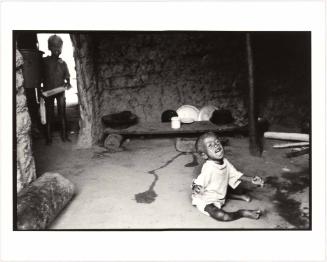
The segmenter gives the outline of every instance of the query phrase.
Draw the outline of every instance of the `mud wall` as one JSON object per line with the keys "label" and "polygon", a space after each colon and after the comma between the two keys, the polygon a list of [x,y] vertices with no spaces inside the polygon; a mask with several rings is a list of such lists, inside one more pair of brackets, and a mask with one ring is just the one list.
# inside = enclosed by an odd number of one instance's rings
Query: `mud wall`
{"label": "mud wall", "polygon": [[100,114],[105,114],[127,110],[134,112],[141,121],[160,121],[162,112],[168,109],[176,109],[184,104],[190,104],[200,108],[205,105],[211,104],[221,108],[230,109],[237,122],[241,124],[244,120],[244,111],[242,93],[245,86],[245,43],[243,34],[201,33],[162,32],[146,33],[114,33],[102,35],[97,38],[97,54],[96,59],[99,89],[104,91],[100,99]]}
{"label": "mud wall", "polygon": [[32,143],[30,134],[31,128],[31,121],[27,106],[23,83],[24,83],[22,68],[23,62],[23,57],[17,49],[16,52],[16,142],[17,140],[16,147],[17,157],[16,161],[17,167],[17,192],[19,192],[36,178],[35,164],[32,149]]}
{"label": "mud wall", "polygon": [[[140,121],[160,121],[161,113],[168,109],[175,109],[184,104],[190,104],[200,108],[205,105],[210,104],[231,111],[236,123],[240,125],[247,123],[248,86],[245,35],[241,32],[94,32],[86,34],[72,34],[81,105],[82,119],[81,131],[87,144],[96,143],[101,137],[103,128],[100,117],[106,114],[129,110],[136,114]],[[273,37],[257,34],[253,34],[253,45],[255,69],[255,83],[258,93],[257,100],[258,114],[266,118],[272,123],[298,125],[310,115],[310,100],[307,95],[310,91],[310,72],[306,63],[309,46],[305,42],[310,38],[299,36],[291,37],[278,33],[271,33]]]}

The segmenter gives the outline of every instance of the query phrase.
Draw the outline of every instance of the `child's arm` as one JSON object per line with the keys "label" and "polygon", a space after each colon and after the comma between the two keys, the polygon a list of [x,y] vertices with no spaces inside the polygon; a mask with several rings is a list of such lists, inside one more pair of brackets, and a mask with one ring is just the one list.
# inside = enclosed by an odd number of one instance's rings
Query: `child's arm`
{"label": "child's arm", "polygon": [[70,75],[68,67],[66,63],[66,62],[63,61],[65,67],[64,71],[65,69],[64,75],[65,81],[65,85],[64,85],[67,90],[69,90],[71,88],[70,79]]}
{"label": "child's arm", "polygon": [[205,191],[206,187],[207,187],[210,180],[210,177],[211,167],[207,165],[206,166],[206,162],[202,167],[200,175],[195,179],[193,179],[191,187],[194,194],[203,194]]}
{"label": "child's arm", "polygon": [[240,180],[251,183],[257,185],[261,186],[262,188],[264,185],[264,180],[259,176],[251,176],[243,175],[240,179]]}

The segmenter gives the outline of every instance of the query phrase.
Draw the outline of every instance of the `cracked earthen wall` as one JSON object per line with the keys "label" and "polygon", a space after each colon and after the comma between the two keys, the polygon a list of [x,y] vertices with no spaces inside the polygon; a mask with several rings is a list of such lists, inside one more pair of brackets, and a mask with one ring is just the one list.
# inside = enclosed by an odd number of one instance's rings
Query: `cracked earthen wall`
{"label": "cracked earthen wall", "polygon": [[190,104],[200,108],[209,104],[214,105],[220,108],[230,109],[238,124],[244,124],[246,112],[243,101],[244,91],[246,92],[246,78],[245,43],[243,34],[236,34],[180,32],[103,32],[88,34],[71,34],[75,51],[76,68],[81,102],[82,128],[82,137],[86,137],[83,133],[92,134],[92,140],[81,139],[85,144],[96,143],[101,137],[102,132],[101,115],[128,110],[136,114],[141,122],[150,121],[160,121],[162,112],[168,109],[175,110],[184,104]]}
{"label": "cracked earthen wall", "polygon": [[[160,121],[162,112],[168,109],[176,109],[184,104],[190,104],[200,108],[205,105],[211,104],[224,109],[229,109],[238,124],[245,124],[247,120],[248,87],[246,54],[244,33],[238,32],[112,32],[94,32],[86,34],[72,34],[75,56],[82,119],[81,128],[80,144],[89,146],[101,140],[103,127],[101,121],[101,117],[106,114],[128,110],[136,114],[141,121]],[[297,67],[300,62],[286,56],[290,53],[287,49],[283,58],[273,67],[267,67],[274,58],[273,48],[267,47],[261,60],[255,59],[255,79],[257,87],[262,96],[258,101],[260,114],[264,116],[270,121],[281,121],[280,116],[288,116],[297,123],[303,118],[303,114],[297,115],[295,111],[307,111],[308,105],[301,106],[298,97],[301,96],[293,79],[305,73],[301,67]],[[282,76],[276,69],[280,68],[281,64],[294,69]],[[275,55],[285,47],[282,45],[275,48]],[[256,54],[257,46],[255,41],[253,48]],[[306,85],[301,90],[308,90]],[[294,39],[294,45],[299,40]],[[272,53],[270,57],[264,55]]]}
{"label": "cracked earthen wall", "polygon": [[31,121],[27,106],[26,99],[24,92],[24,82],[22,68],[23,62],[23,58],[17,48],[16,51],[16,142],[16,151],[17,157],[16,161],[17,167],[17,193],[31,182],[36,179],[35,163],[32,150],[31,129]]}
{"label": "cracked earthen wall", "polygon": [[96,62],[98,73],[99,90],[103,90],[99,103],[101,115],[126,110],[134,112],[143,121],[160,121],[162,112],[168,109],[177,110],[181,105],[189,104],[200,108],[209,104],[222,108],[230,109],[239,124],[244,122],[244,109],[242,93],[245,84],[245,47],[244,36],[240,34],[230,34],[182,32],[163,32],[141,33],[112,33],[98,38]]}

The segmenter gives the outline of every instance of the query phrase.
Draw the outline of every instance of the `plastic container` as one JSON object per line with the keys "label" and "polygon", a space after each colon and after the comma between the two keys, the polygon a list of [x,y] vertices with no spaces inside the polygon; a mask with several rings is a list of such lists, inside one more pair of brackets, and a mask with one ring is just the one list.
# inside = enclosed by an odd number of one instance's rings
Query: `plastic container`
{"label": "plastic container", "polygon": [[175,129],[179,129],[181,127],[181,123],[179,117],[172,117],[171,120],[171,128]]}

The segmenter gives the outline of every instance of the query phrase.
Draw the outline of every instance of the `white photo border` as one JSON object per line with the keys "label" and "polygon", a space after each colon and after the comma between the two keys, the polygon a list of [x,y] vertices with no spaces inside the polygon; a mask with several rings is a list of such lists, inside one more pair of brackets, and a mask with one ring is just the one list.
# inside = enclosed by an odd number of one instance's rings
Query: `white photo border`
{"label": "white photo border", "polygon": [[[0,255],[1,261],[89,261],[128,260],[195,261],[218,260],[222,261],[235,260],[240,261],[304,260],[309,261],[326,259],[326,91],[326,60],[325,17],[326,9],[324,0],[303,1],[213,1],[139,2],[133,1],[125,2],[80,2],[76,1],[64,2],[1,2],[1,75],[0,104],[1,186],[0,190],[1,198],[1,238]],[[228,31],[311,31],[312,43],[312,207],[312,231],[182,231],[110,232],[61,231],[23,232],[13,231],[12,175],[13,171],[12,146],[13,127],[12,122],[12,67],[12,36],[13,30],[181,30]]]}

